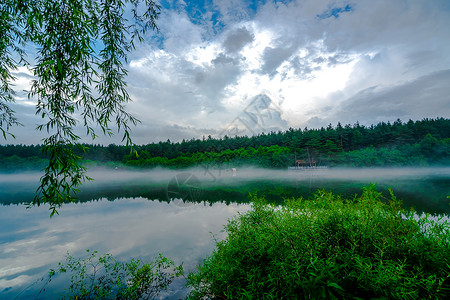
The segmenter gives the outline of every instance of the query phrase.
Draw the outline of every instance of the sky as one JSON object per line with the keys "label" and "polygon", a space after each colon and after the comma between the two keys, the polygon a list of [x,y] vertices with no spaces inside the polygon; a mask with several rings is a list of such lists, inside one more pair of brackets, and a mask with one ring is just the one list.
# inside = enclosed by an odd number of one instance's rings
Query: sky
{"label": "sky", "polygon": [[[230,0],[161,0],[162,10],[158,22],[159,32],[148,32],[143,43],[130,54],[127,66],[129,73],[127,78],[128,90],[133,101],[127,105],[128,111],[142,122],[132,129],[132,139],[137,145],[169,140],[176,142],[210,136],[216,138],[238,135],[250,135],[293,128],[318,128],[336,123],[369,125],[400,119],[404,121],[450,116],[450,0],[360,0],[356,1],[334,0],[300,0],[294,1],[256,0],[252,1]],[[13,107],[23,126],[11,129],[16,139],[0,140],[1,144],[17,143],[28,144],[40,143],[45,134],[34,130],[43,120],[35,114],[35,101],[19,94]],[[81,123],[78,131],[86,143],[121,144],[121,134],[110,137],[100,135],[95,141],[85,136]],[[32,76],[28,70],[21,68],[17,72],[16,90],[26,89]]]}

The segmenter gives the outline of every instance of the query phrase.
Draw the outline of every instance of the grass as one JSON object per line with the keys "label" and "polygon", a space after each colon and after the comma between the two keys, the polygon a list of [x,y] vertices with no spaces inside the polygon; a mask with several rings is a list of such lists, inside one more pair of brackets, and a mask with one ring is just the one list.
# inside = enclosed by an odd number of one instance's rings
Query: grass
{"label": "grass", "polygon": [[191,289],[190,299],[372,299],[447,299],[450,293],[450,224],[444,220],[437,221],[426,215],[420,217],[412,211],[405,211],[392,192],[390,200],[384,199],[374,186],[364,188],[361,197],[347,200],[326,191],[318,191],[312,199],[290,199],[283,207],[270,205],[254,196],[252,209],[231,219],[226,226],[227,238],[218,242],[215,250],[196,271],[188,275],[188,285]]}

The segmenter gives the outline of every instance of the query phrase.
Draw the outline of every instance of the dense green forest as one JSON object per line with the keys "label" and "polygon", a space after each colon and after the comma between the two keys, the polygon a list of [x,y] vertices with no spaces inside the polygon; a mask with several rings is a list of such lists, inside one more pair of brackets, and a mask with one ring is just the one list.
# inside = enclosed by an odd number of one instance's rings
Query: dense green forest
{"label": "dense green forest", "polygon": [[[78,150],[78,154],[82,157],[86,164],[147,168],[159,166],[174,168],[181,168],[205,164],[225,168],[246,165],[274,168],[285,168],[291,166],[351,166],[355,167],[372,166],[420,166],[436,164],[450,165],[450,119],[443,118],[427,119],[417,121],[410,121],[381,122],[376,125],[364,126],[357,123],[353,125],[348,124],[343,126],[339,123],[335,126],[330,125],[317,129],[290,129],[286,131],[264,133],[254,136],[241,136],[231,137],[227,136],[217,139],[210,136],[199,139],[184,140],[180,142],[168,141],[135,146],[136,153],[131,153],[128,147],[112,144],[108,146],[96,145],[85,145],[85,151]],[[25,169],[30,170],[39,169],[45,166],[47,160],[39,145],[0,145],[0,169],[5,170]]]}

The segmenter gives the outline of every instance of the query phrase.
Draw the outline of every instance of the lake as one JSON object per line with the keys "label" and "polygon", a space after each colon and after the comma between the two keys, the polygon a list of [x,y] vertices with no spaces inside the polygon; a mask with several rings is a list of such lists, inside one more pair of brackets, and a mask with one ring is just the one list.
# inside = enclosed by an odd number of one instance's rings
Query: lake
{"label": "lake", "polygon": [[[111,253],[119,260],[127,260],[133,257],[149,260],[161,253],[179,264],[183,263],[185,270],[192,271],[214,248],[214,238],[220,239],[224,238],[223,227],[229,218],[250,208],[248,194],[264,196],[268,202],[279,204],[286,198],[309,197],[319,189],[324,188],[346,197],[361,193],[361,188],[375,182],[379,190],[388,198],[388,188],[392,188],[397,197],[403,200],[406,208],[413,207],[420,213],[442,214],[450,215],[450,206],[447,197],[450,193],[450,168],[334,169],[300,170],[279,170],[237,169],[220,170],[205,167],[186,171],[158,170],[135,172],[120,170],[96,170],[89,173],[96,181],[84,183],[78,195],[78,202],[66,204],[58,210],[59,214],[50,219],[48,207],[44,206],[27,209],[25,203],[32,201],[39,179],[39,174],[0,174],[0,299],[26,299],[36,297],[43,285],[40,279],[45,276],[50,268],[56,268],[58,261],[64,261],[68,250],[72,256],[84,256],[86,249],[96,250],[100,253]],[[185,297],[184,280],[178,280],[162,295],[161,299],[178,299]],[[64,279],[56,279],[46,289],[41,298],[55,297],[63,292]]]}

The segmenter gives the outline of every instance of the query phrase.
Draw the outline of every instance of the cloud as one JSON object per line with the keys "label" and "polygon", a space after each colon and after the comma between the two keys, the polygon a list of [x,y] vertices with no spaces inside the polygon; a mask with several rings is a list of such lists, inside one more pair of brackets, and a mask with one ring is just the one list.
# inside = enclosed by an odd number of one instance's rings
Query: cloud
{"label": "cloud", "polygon": [[353,10],[352,5],[348,4],[343,7],[331,7],[326,11],[321,14],[316,15],[317,18],[321,19],[325,19],[333,17],[336,19],[343,13],[347,13],[352,11]]}
{"label": "cloud", "polygon": [[[214,1],[168,1],[159,21],[160,33],[148,37],[147,43],[140,45],[130,57],[128,83],[129,92],[134,101],[126,107],[143,122],[134,131],[135,142],[140,143],[170,139],[174,141],[217,134],[238,117],[250,117],[245,111],[255,97],[264,93],[280,108],[279,113],[266,128],[285,129],[289,127],[320,126],[340,121],[368,123],[400,118],[417,119],[447,115],[450,89],[446,84],[450,67],[450,40],[447,35],[450,24],[450,6],[446,0],[369,1],[319,0],[287,1]],[[18,101],[16,108],[18,113],[30,114],[30,108],[18,107],[27,103]],[[18,73],[20,88],[28,80],[26,74]]]}
{"label": "cloud", "polygon": [[213,8],[219,12],[219,18],[218,16],[219,21],[223,23],[224,25],[228,25],[238,23],[243,21],[249,19],[254,12],[248,9],[250,4],[249,1],[235,0],[213,0]]}
{"label": "cloud", "polygon": [[339,122],[344,124],[348,123],[352,124],[358,121],[360,124],[367,125],[375,124],[382,121],[394,121],[399,118],[405,121],[409,119],[435,118],[450,115],[450,107],[448,82],[450,82],[450,69],[448,69],[423,76],[403,84],[384,87],[380,86],[373,86],[360,91],[353,96],[332,107],[327,107],[317,111],[315,116],[308,120],[307,125],[315,127],[325,126],[331,122],[335,124]]}
{"label": "cloud", "polygon": [[161,34],[164,38],[163,46],[165,50],[176,55],[181,55],[193,45],[200,44],[202,43],[202,35],[205,34],[205,29],[202,25],[193,24],[185,12],[170,11],[163,14],[162,19],[163,21],[159,23]]}
{"label": "cloud", "polygon": [[287,122],[282,118],[283,111],[277,104],[275,100],[265,93],[264,92],[250,99],[249,103],[220,133],[216,138],[221,138],[225,136],[233,137],[236,136],[252,136],[261,133],[265,133],[281,131],[287,129]]}
{"label": "cloud", "polygon": [[274,48],[270,47],[266,47],[263,53],[263,57],[264,63],[261,69],[262,73],[274,75],[277,68],[281,66],[281,64],[287,60],[293,53],[294,49],[290,47],[278,47]]}
{"label": "cloud", "polygon": [[246,45],[249,43],[253,42],[254,38],[254,34],[253,34],[244,27],[240,27],[235,30],[233,30],[228,33],[223,45],[226,50],[227,51],[232,53],[236,52],[240,50]]}
{"label": "cloud", "polygon": [[450,69],[448,69],[423,76],[403,84],[382,88],[373,87],[362,91],[344,102],[338,115],[349,117],[354,120],[356,118],[367,124],[374,121],[390,120],[398,118],[408,118],[418,119],[428,117],[450,116],[450,103],[448,82],[450,82]]}

